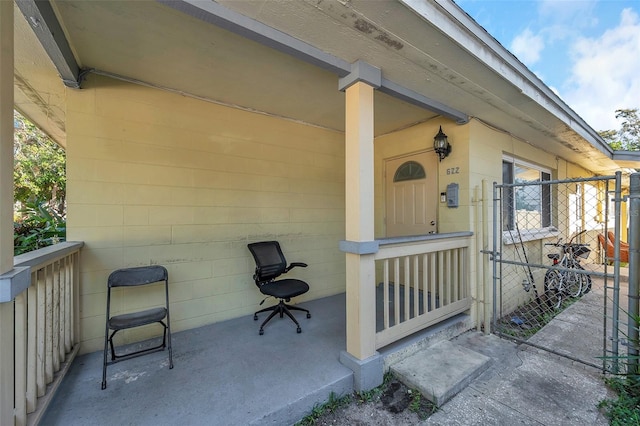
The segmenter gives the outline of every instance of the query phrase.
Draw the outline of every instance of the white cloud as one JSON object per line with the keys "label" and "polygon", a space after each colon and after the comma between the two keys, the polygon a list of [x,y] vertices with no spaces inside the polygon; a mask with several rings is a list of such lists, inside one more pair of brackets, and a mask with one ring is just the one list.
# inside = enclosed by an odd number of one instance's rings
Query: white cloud
{"label": "white cloud", "polygon": [[528,66],[535,64],[540,58],[540,54],[544,47],[544,42],[542,37],[534,34],[531,30],[527,28],[521,33],[515,37],[511,44],[510,51],[521,61]]}
{"label": "white cloud", "polygon": [[624,9],[621,14],[619,25],[607,31],[597,38],[580,38],[572,45],[572,62],[571,75],[567,83],[568,91],[565,87],[563,97],[572,108],[596,130],[617,129],[621,125],[615,118],[615,109],[640,107],[640,17],[630,9]]}
{"label": "white cloud", "polygon": [[550,20],[554,22],[563,22],[567,23],[571,22],[583,26],[592,25],[594,17],[592,15],[596,6],[597,0],[583,0],[579,1],[571,0],[541,0],[538,5],[538,9],[541,16],[546,20]]}

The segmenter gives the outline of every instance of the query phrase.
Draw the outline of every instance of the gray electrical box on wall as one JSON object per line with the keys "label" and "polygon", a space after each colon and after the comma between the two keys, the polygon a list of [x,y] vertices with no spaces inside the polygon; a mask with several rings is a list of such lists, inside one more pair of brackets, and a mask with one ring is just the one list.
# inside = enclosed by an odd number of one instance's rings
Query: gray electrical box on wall
{"label": "gray electrical box on wall", "polygon": [[452,208],[457,208],[458,206],[458,193],[459,185],[456,183],[451,183],[447,185],[446,194],[447,207]]}

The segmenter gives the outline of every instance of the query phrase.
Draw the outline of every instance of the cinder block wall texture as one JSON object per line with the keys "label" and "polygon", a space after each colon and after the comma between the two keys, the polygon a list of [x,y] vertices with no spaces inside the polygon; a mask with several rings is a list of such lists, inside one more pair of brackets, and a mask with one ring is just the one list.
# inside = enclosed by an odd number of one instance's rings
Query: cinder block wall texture
{"label": "cinder block wall texture", "polygon": [[[344,238],[344,134],[278,118],[206,102],[163,91],[91,75],[84,89],[67,93],[68,241],[85,241],[81,262],[81,321],[82,353],[102,349],[106,306],[106,282],[108,274],[118,268],[156,264],[164,265],[169,270],[172,325],[174,332],[254,313],[262,297],[252,281],[254,263],[246,246],[249,242],[278,239],[289,261],[308,262],[309,268],[295,268],[289,275],[309,281],[311,291],[296,301],[303,301],[336,294],[345,291],[344,254],[338,250],[338,241]],[[162,300],[162,287],[154,286],[124,298],[119,291],[112,303],[116,312],[124,312],[157,304]],[[158,330],[144,329],[123,333],[121,342],[134,341],[156,334]]]}

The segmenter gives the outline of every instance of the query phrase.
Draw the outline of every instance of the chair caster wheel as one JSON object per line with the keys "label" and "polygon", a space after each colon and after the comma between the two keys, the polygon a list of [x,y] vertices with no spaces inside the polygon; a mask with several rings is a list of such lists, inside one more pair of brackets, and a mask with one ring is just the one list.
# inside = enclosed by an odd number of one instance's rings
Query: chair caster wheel
{"label": "chair caster wheel", "polygon": [[256,321],[258,320],[258,318],[257,314],[254,314],[254,319],[253,317],[254,321]]}
{"label": "chair caster wheel", "polygon": [[306,317],[308,318],[312,318],[311,317],[310,313],[307,313]]}
{"label": "chair caster wheel", "polygon": [[260,329],[259,331],[259,335],[263,335],[264,334],[264,330]]}
{"label": "chair caster wheel", "polygon": [[300,334],[302,330],[301,329],[299,326],[296,331],[297,331],[298,334]]}

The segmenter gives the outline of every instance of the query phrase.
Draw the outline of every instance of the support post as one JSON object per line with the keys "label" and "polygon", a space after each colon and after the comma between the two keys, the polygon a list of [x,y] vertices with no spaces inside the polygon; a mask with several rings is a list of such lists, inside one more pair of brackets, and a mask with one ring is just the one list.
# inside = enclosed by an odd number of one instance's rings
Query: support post
{"label": "support post", "polygon": [[[346,237],[347,241],[362,242],[372,241],[374,237],[374,228],[373,213],[374,209],[373,136],[373,87],[363,82],[357,82],[346,89],[346,138],[345,157]],[[361,360],[365,359],[375,354],[375,266],[372,254],[346,253],[347,352]]]}
{"label": "support post", "polygon": [[[13,131],[13,114],[14,46],[13,1],[0,1],[0,275],[13,270]],[[10,302],[0,303],[0,425],[14,425],[14,302]]]}
{"label": "support post", "polygon": [[375,255],[379,247],[374,238],[374,89],[381,87],[382,71],[360,60],[352,64],[352,72],[339,80],[339,89],[345,91],[346,106],[345,127],[345,232],[346,240],[341,242],[341,250],[345,252],[346,270],[346,320],[347,348],[340,355],[340,361],[354,371],[354,388],[358,391],[368,390],[382,384],[384,369],[382,357],[376,350],[376,328]]}
{"label": "support post", "polygon": [[629,359],[628,374],[638,375],[639,333],[638,328],[640,324],[638,316],[639,315],[640,263],[640,173],[634,173],[630,177],[629,216],[629,278],[628,301],[628,334],[629,342],[628,351]]}

